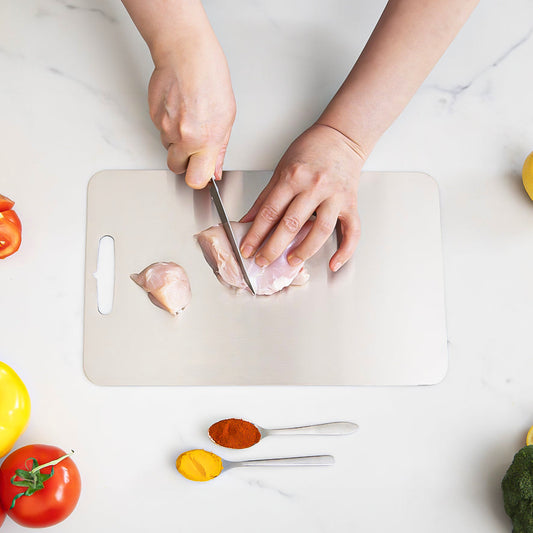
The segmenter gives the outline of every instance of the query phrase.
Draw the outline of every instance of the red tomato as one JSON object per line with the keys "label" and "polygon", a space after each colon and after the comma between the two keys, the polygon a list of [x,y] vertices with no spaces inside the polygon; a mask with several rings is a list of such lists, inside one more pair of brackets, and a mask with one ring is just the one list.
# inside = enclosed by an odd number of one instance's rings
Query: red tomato
{"label": "red tomato", "polygon": [[7,197],[0,194],[0,212],[2,211],[9,210],[13,207],[15,202],[11,200]]}
{"label": "red tomato", "polygon": [[4,217],[15,225],[19,231],[20,233],[22,229],[22,227],[21,222],[18,216],[14,210],[6,210],[1,213]]}
{"label": "red tomato", "polygon": [[[61,522],[71,514],[77,504],[81,490],[81,481],[79,472],[75,464],[70,457],[66,457],[54,466],[48,466],[37,471],[43,475],[43,488],[36,491],[31,495],[22,495],[15,500],[12,508],[13,500],[17,495],[26,491],[26,487],[17,486],[12,483],[12,477],[16,476],[13,481],[19,482],[23,479],[17,472],[18,468],[30,472],[34,467],[33,458],[40,466],[66,455],[63,450],[54,446],[36,444],[22,447],[8,455],[0,467],[0,504],[5,510],[8,516],[21,525],[28,527],[47,527]],[[53,476],[46,478],[53,472]]]}
{"label": "red tomato", "polygon": [[15,212],[11,210],[0,212],[0,259],[6,258],[16,252],[20,246],[21,242],[21,224]]}
{"label": "red tomato", "polygon": [[5,511],[3,509],[1,505],[0,506],[0,527],[1,527],[5,519]]}

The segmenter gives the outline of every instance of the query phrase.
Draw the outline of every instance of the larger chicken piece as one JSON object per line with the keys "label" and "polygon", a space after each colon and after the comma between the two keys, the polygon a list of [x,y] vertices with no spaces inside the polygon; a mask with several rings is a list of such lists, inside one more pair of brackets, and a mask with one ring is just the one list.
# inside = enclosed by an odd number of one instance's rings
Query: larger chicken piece
{"label": "larger chicken piece", "polygon": [[[280,257],[266,267],[259,267],[255,262],[255,257],[243,259],[244,265],[257,295],[271,295],[291,285],[304,285],[308,280],[310,276],[303,265],[291,266],[287,261],[288,254],[302,242],[311,229],[312,222],[308,221]],[[196,235],[197,240],[207,261],[220,281],[226,286],[249,291],[222,225],[216,225],[205,230]],[[239,245],[250,227],[251,223],[230,222],[236,239]]]}

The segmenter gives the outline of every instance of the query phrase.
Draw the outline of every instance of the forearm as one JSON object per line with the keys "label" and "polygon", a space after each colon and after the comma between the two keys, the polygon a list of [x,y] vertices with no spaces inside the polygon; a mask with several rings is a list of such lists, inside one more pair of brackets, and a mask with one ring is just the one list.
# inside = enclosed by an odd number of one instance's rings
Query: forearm
{"label": "forearm", "polygon": [[337,129],[352,141],[362,157],[366,158],[379,138],[401,112],[454,38],[476,5],[479,0],[390,0],[368,42],[349,75],[317,122]]}
{"label": "forearm", "polygon": [[164,60],[167,55],[180,51],[184,44],[200,39],[217,41],[200,0],[122,0],[123,4],[148,46],[155,64]]}

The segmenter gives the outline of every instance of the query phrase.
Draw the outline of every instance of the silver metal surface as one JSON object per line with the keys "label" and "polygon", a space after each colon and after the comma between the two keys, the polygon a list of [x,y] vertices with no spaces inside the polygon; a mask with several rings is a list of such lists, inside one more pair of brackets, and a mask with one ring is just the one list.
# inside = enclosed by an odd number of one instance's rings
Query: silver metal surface
{"label": "silver metal surface", "polygon": [[[306,265],[311,277],[306,285],[289,288],[271,296],[250,297],[248,291],[239,293],[221,285],[205,260],[194,235],[220,221],[208,190],[192,191],[182,177],[167,171],[113,171],[101,171],[90,180],[88,191],[84,329],[84,372],[98,385],[333,385],[413,385],[438,383],[445,375],[447,362],[443,271],[438,187],[432,178],[424,174],[367,172],[361,174],[358,203],[363,235],[353,258],[335,274],[328,270],[328,261],[338,246],[334,235]],[[192,302],[177,318],[152,305],[145,292],[128,277],[156,261],[175,261],[186,269],[192,288]],[[273,173],[230,171],[218,185],[228,211],[238,219],[249,209]],[[113,237],[115,245],[114,302],[108,315],[98,313],[95,273],[100,238],[106,234]]]}
{"label": "silver metal surface", "polygon": [[351,422],[333,422],[331,423],[327,423],[304,426],[272,429],[264,428],[256,425],[256,426],[260,433],[262,438],[273,435],[321,435],[338,436],[350,434],[356,431],[360,427],[356,424]]}
{"label": "silver metal surface", "polygon": [[237,262],[240,268],[246,283],[253,295],[256,294],[255,290],[246,270],[240,250],[231,226],[230,221],[225,210],[215,178],[213,177],[210,182],[210,193],[222,223],[225,232],[228,239]]}
{"label": "silver metal surface", "polygon": [[335,462],[334,457],[330,455],[317,455],[315,456],[306,456],[296,457],[278,458],[253,460],[239,461],[228,461],[222,458],[223,472],[232,468],[250,466],[326,466],[333,465]]}

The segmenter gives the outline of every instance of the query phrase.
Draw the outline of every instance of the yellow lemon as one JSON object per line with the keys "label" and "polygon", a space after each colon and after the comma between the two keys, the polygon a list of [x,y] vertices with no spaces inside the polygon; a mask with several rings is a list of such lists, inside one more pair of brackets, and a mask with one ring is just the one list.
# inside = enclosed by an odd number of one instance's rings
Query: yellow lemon
{"label": "yellow lemon", "polygon": [[526,437],[526,445],[533,445],[533,425],[529,430]]}
{"label": "yellow lemon", "polygon": [[527,157],[524,163],[522,171],[522,177],[524,188],[529,196],[533,201],[533,151]]}

